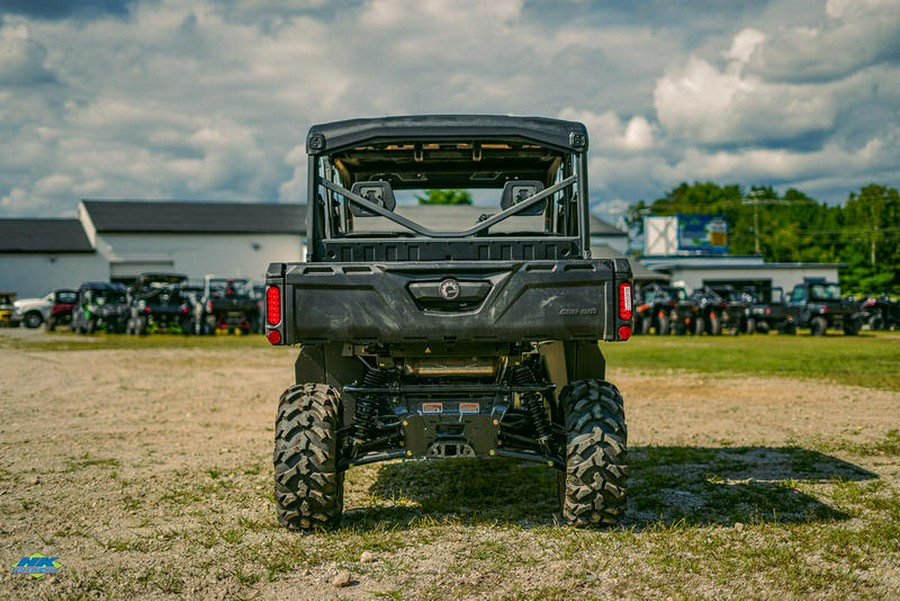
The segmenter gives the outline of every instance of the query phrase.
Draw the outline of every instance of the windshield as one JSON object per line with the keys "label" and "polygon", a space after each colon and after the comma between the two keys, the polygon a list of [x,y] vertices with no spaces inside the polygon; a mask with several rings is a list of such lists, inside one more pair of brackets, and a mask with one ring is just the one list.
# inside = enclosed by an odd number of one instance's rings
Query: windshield
{"label": "windshield", "polygon": [[209,280],[209,293],[211,297],[232,296],[252,296],[253,288],[247,279],[236,279],[214,278]]}
{"label": "windshield", "polygon": [[837,300],[841,300],[841,292],[838,284],[815,284],[810,286],[810,299],[820,301]]}
{"label": "windshield", "polygon": [[124,304],[126,301],[126,297],[125,292],[121,291],[105,290],[97,290],[93,292],[93,298],[97,305],[114,304]]}

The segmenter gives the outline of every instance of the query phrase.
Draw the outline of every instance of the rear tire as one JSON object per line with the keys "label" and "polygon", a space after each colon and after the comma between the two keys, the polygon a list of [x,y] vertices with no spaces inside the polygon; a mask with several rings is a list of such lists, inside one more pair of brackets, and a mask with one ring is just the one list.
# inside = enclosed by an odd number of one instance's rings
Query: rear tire
{"label": "rear tire", "polygon": [[704,333],[706,326],[704,318],[697,316],[693,322],[692,327],[691,333],[698,336]]}
{"label": "rear tire", "polygon": [[657,335],[666,336],[669,332],[669,320],[667,316],[658,317],[657,324]]}
{"label": "rear tire", "polygon": [[36,311],[31,311],[26,313],[24,317],[23,322],[26,328],[31,329],[35,329],[41,326],[43,322],[43,317],[40,312]]}
{"label": "rear tire", "polygon": [[581,527],[615,526],[625,509],[627,474],[627,431],[622,397],[618,390],[608,382],[590,379],[572,382],[563,389],[560,400],[564,408],[567,434],[566,457],[566,470],[560,479],[563,520],[570,525]]}
{"label": "rear tire", "polygon": [[339,394],[334,388],[323,384],[303,384],[290,387],[281,396],[276,422],[274,459],[275,477],[275,496],[278,520],[287,527],[302,530],[331,529],[339,523],[343,508],[343,472],[338,472],[338,430],[341,424],[341,404]]}
{"label": "rear tire", "polygon": [[715,313],[711,313],[707,318],[707,333],[712,336],[716,336],[720,335],[722,330],[721,323],[719,316]]}
{"label": "rear tire", "polygon": [[811,319],[810,324],[811,334],[814,336],[823,336],[827,329],[827,321],[822,316],[818,316]]}

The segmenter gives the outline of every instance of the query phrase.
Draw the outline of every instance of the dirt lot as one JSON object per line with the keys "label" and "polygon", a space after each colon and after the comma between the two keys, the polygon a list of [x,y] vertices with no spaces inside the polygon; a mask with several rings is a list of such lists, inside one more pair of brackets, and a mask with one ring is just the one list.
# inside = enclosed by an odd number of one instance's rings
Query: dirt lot
{"label": "dirt lot", "polygon": [[[896,430],[900,425],[900,393],[784,379],[725,378],[689,374],[649,375],[614,367],[609,375],[626,397],[632,465],[629,509],[623,528],[606,532],[575,531],[555,524],[555,477],[543,467],[507,462],[398,463],[352,469],[347,482],[344,526],[339,532],[307,535],[288,532],[277,525],[271,500],[271,450],[277,397],[291,382],[294,351],[241,344],[235,346],[51,351],[0,347],[0,553],[0,598],[159,598],[193,596],[204,598],[353,599],[709,597],[714,598],[853,597],[900,598],[900,460]],[[11,572],[20,558],[35,553],[58,558],[59,573],[38,579]],[[48,336],[42,332],[0,331],[0,336]],[[349,579],[349,587],[335,586],[340,572]]]}

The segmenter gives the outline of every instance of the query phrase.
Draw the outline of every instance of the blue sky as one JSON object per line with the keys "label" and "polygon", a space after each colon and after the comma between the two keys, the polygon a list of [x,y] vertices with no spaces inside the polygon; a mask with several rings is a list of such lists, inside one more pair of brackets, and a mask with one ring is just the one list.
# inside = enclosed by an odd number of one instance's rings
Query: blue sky
{"label": "blue sky", "polygon": [[0,0],[0,217],[72,216],[81,198],[304,201],[304,138],[310,124],[353,117],[419,113],[506,113],[582,120],[591,133],[591,192],[596,211],[613,220],[628,203],[658,198],[685,180],[798,188],[820,201],[837,204],[869,182],[900,187],[900,0],[636,0],[632,1],[414,0],[131,0]]}

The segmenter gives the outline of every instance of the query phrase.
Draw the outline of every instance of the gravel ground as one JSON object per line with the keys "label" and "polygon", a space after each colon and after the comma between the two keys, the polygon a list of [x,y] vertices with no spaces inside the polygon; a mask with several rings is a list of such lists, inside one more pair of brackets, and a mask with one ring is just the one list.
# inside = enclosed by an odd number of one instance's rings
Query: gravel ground
{"label": "gravel ground", "polygon": [[[507,462],[394,463],[351,470],[347,480],[345,528],[337,533],[302,535],[278,527],[271,502],[271,454],[274,416],[279,393],[291,383],[294,350],[243,346],[232,348],[165,348],[122,350],[28,351],[0,347],[0,533],[0,598],[179,598],[354,599],[528,598],[828,598],[900,596],[898,505],[900,465],[891,432],[900,427],[900,395],[892,392],[772,378],[737,378],[687,374],[648,375],[615,368],[608,374],[625,396],[632,456],[632,491],[624,527],[610,532],[575,531],[556,525],[553,475],[543,468]],[[59,558],[59,573],[38,579],[11,572],[20,558],[35,553]],[[40,332],[0,331],[0,336],[48,336]]]}

